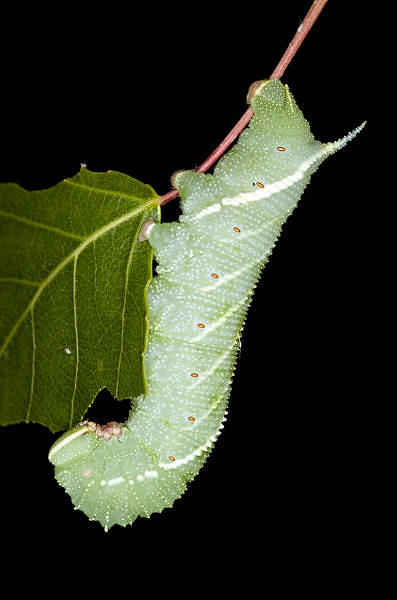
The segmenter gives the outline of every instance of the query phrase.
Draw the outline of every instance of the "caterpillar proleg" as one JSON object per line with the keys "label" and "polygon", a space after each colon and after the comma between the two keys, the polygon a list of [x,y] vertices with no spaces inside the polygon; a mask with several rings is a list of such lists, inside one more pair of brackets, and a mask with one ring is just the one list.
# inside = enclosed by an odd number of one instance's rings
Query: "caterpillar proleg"
{"label": "caterpillar proleg", "polygon": [[146,396],[134,399],[129,419],[123,424],[110,423],[103,428],[85,421],[62,436],[51,448],[49,458],[55,466],[56,478],[69,494],[75,506],[107,529],[116,524],[125,525],[133,523],[138,516],[147,517],[172,505],[199,471],[223,428],[240,336],[256,283],[286,220],[296,206],[311,176],[326,157],[340,149],[364,127],[364,123],[336,142],[323,144],[315,140],[288,87],[275,78],[258,85],[250,100],[254,116],[233,147],[219,162],[212,175],[188,171],[176,173],[174,182],[181,198],[182,215],[176,223],[147,223],[140,238],[152,246],[158,263],[157,272],[148,289],[149,321],[149,337],[145,360],[148,389]]}

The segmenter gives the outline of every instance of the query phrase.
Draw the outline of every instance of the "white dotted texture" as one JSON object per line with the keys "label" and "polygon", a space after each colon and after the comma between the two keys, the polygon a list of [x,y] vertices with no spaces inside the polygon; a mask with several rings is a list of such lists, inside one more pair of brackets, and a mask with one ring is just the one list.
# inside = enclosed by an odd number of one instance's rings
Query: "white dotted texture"
{"label": "white dotted texture", "polygon": [[121,437],[109,441],[96,439],[93,433],[79,430],[55,446],[50,459],[57,465],[56,478],[69,492],[76,507],[108,528],[117,523],[123,525],[133,522],[138,515],[147,516],[173,504],[200,469],[223,426],[241,332],[256,282],[286,219],[295,207],[311,175],[326,156],[343,146],[347,139],[324,145],[314,140],[308,125],[286,86],[273,79],[252,99],[254,117],[233,148],[218,164],[211,176],[186,171],[175,178],[181,196],[183,213],[178,222],[154,225],[147,233],[158,263],[157,273],[148,290],[149,316],[149,341],[145,360],[148,388],[146,397],[137,400]]}

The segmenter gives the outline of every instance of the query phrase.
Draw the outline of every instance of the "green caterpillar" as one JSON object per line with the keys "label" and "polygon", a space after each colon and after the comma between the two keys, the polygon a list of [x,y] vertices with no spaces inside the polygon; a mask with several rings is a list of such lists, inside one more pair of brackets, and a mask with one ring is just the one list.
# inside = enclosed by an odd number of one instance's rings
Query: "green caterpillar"
{"label": "green caterpillar", "polygon": [[146,517],[173,505],[203,465],[223,427],[241,331],[256,283],[289,214],[294,210],[311,176],[326,157],[340,149],[364,127],[364,123],[337,142],[323,144],[315,140],[288,87],[275,78],[258,86],[251,100],[254,116],[234,147],[220,160],[212,175],[186,171],[177,174],[174,182],[182,201],[182,214],[178,222],[161,224],[146,223],[141,237],[153,247],[158,264],[157,273],[148,290],[149,320],[149,339],[145,361],[148,389],[146,396],[135,399],[127,423],[110,423],[103,427],[86,421],[62,436],[51,448],[49,458],[54,465],[57,480],[69,493],[76,508],[81,509],[92,520],[99,520],[106,530],[115,524],[125,525],[133,523],[138,516]]}

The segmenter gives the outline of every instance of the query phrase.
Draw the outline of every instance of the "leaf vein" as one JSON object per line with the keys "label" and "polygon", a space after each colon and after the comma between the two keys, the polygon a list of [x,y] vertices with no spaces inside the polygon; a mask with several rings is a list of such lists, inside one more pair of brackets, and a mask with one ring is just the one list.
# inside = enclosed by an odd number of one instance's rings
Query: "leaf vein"
{"label": "leaf vein", "polygon": [[74,320],[75,342],[76,348],[75,367],[75,371],[74,386],[71,401],[71,410],[69,427],[71,428],[73,424],[74,410],[74,406],[77,387],[78,374],[79,368],[79,342],[77,320],[77,276],[76,278],[77,270],[77,263],[78,255],[76,255],[74,259],[73,268],[73,310]]}
{"label": "leaf vein", "polygon": [[33,286],[33,287],[37,287],[39,286],[41,282],[22,279],[14,277],[0,277],[0,283],[15,283]]}
{"label": "leaf vein", "polygon": [[147,203],[132,210],[111,222],[103,226],[91,234],[72,252],[51,271],[45,280],[41,283],[36,292],[19,318],[15,323],[0,349],[0,357],[2,356],[24,320],[31,309],[36,304],[42,293],[53,280],[71,261],[88,247],[92,243],[106,233],[143,212],[147,210],[151,207],[158,204],[158,198],[150,199]]}
{"label": "leaf vein", "polygon": [[[108,195],[116,197],[120,199],[126,198],[127,199],[132,200],[136,202],[141,202],[142,198],[122,192],[115,191],[102,188],[98,188],[94,186],[91,186],[73,181],[69,179],[64,179],[63,182],[69,185],[104,195]],[[159,199],[158,196],[155,200],[155,203],[159,203]]]}
{"label": "leaf vein", "polygon": [[9,213],[0,209],[0,216],[2,216],[16,220],[32,226],[45,229],[61,235],[82,241],[86,239],[86,237],[82,236],[69,232],[63,230],[49,225],[32,220],[13,213]]}
{"label": "leaf vein", "polygon": [[35,328],[33,306],[32,306],[30,311],[31,313],[32,340],[32,356],[31,381],[29,402],[25,419],[26,423],[30,421],[30,417],[33,400],[34,391],[35,375],[36,350]]}
{"label": "leaf vein", "polygon": [[138,242],[138,236],[143,223],[143,217],[140,223],[133,238],[127,262],[126,269],[125,277],[124,294],[123,306],[121,318],[121,330],[120,349],[117,372],[116,387],[116,398],[118,398],[119,383],[122,357],[124,350],[124,337],[125,321],[125,317],[127,302],[127,298],[129,279],[129,275],[131,268],[132,262],[132,258],[134,254],[136,246]]}

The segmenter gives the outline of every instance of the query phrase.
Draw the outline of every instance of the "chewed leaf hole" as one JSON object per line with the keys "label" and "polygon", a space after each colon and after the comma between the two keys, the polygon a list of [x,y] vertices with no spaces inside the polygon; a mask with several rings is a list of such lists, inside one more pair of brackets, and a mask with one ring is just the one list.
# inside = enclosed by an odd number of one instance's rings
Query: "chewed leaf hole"
{"label": "chewed leaf hole", "polygon": [[107,389],[104,389],[99,392],[94,401],[85,414],[83,420],[88,420],[100,424],[105,424],[111,421],[122,423],[126,421],[131,409],[131,400],[127,399],[123,400],[118,400],[112,396]]}

